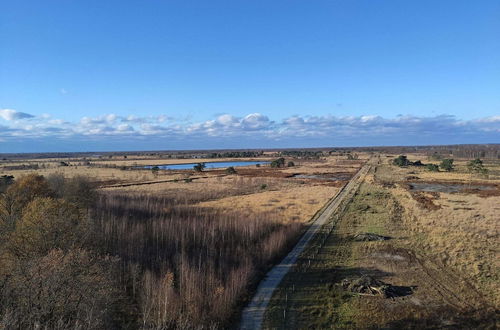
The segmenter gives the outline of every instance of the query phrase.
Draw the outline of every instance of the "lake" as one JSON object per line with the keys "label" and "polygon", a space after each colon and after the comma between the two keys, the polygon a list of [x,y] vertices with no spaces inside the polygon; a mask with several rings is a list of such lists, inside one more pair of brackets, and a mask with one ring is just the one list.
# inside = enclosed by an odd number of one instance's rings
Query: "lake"
{"label": "lake", "polygon": [[[232,167],[236,167],[258,165],[266,165],[271,163],[268,161],[231,161],[227,162],[204,162],[206,169],[212,169]],[[160,169],[169,170],[176,170],[193,169],[193,167],[199,163],[186,163],[184,164],[175,164],[157,165]],[[154,165],[143,166],[146,168],[151,169]]]}

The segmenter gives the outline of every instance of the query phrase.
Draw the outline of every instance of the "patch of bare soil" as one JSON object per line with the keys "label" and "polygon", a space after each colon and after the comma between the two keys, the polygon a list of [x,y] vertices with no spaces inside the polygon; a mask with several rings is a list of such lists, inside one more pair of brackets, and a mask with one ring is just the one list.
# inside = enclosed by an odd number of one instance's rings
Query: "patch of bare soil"
{"label": "patch of bare soil", "polygon": [[[294,173],[290,173],[284,172],[284,168],[237,168],[236,170],[238,175],[242,176],[261,177],[286,178],[293,177]],[[225,170],[212,170],[209,172],[214,172],[225,173]]]}
{"label": "patch of bare soil", "polygon": [[386,188],[394,188],[396,185],[394,183],[386,182],[378,182],[381,187]]}
{"label": "patch of bare soil", "polygon": [[500,196],[500,190],[498,186],[496,186],[496,189],[488,190],[475,189],[473,188],[469,189],[465,189],[461,191],[462,193],[469,194],[473,194],[477,195],[481,197],[487,197]]}
{"label": "patch of bare soil", "polygon": [[412,198],[418,202],[420,207],[429,210],[436,210],[441,208],[441,206],[434,203],[435,200],[439,199],[439,193],[435,192],[428,192],[412,191],[410,192],[412,197]]}

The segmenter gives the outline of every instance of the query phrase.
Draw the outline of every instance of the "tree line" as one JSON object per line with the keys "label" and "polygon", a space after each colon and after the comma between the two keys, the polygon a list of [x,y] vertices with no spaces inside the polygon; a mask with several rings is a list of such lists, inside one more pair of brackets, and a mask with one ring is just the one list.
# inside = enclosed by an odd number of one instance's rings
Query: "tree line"
{"label": "tree line", "polygon": [[[454,170],[454,159],[448,158],[441,159],[441,161],[439,165],[431,163],[425,164],[418,160],[413,162],[408,159],[406,155],[399,155],[397,158],[393,159],[392,163],[400,167],[415,166],[424,166],[430,171],[438,172],[441,168],[441,170],[449,172]],[[485,168],[482,160],[478,158],[472,160],[467,163],[467,170],[471,173],[479,174],[484,175],[488,174],[488,170]]]}

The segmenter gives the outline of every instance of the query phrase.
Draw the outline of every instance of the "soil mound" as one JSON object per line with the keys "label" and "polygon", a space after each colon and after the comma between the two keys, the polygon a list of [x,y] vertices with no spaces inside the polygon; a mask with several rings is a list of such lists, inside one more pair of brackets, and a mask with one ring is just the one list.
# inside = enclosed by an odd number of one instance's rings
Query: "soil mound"
{"label": "soil mound", "polygon": [[381,296],[385,298],[391,298],[405,296],[409,295],[413,293],[413,287],[405,286],[395,286],[388,284],[369,276],[362,276],[357,278],[344,279],[341,284],[342,288],[347,291],[360,294],[367,295],[377,295]]}
{"label": "soil mound", "polygon": [[356,235],[352,238],[356,241],[381,241],[388,240],[391,238],[389,237],[380,235],[372,233],[361,233]]}

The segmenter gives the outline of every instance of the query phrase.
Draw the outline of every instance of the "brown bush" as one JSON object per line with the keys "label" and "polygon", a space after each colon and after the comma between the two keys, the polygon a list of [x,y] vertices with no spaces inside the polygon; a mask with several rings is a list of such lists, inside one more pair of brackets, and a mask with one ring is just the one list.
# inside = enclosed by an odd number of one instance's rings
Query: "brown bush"
{"label": "brown bush", "polygon": [[95,184],[85,176],[77,176],[70,178],[66,178],[61,174],[52,174],[47,177],[47,180],[56,197],[64,199],[84,209],[87,209],[94,205],[96,198]]}
{"label": "brown bush", "polygon": [[9,252],[19,258],[25,258],[33,256],[41,256],[47,254],[51,249],[58,248],[64,251],[82,246],[88,231],[86,217],[82,214],[81,210],[71,203],[60,199],[46,198],[36,198],[24,208],[22,217],[18,222],[15,229],[10,238],[6,248]]}
{"label": "brown bush", "polygon": [[112,264],[117,261],[96,258],[84,250],[71,250],[66,252],[57,249],[50,251],[45,257],[26,260],[19,263],[4,285],[1,296],[2,309],[0,325],[8,329],[12,328],[27,329],[97,329],[112,328],[115,323],[114,318],[119,294],[112,280]]}
{"label": "brown bush", "polygon": [[14,184],[10,185],[0,199],[0,221],[4,231],[9,231],[14,229],[16,221],[20,218],[23,208],[32,201],[35,197],[49,197],[53,196],[53,192],[50,188],[48,183],[43,176],[35,174],[29,174],[18,179]]}

